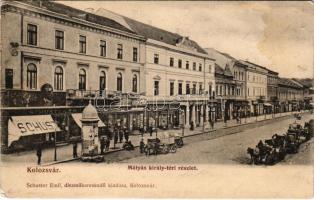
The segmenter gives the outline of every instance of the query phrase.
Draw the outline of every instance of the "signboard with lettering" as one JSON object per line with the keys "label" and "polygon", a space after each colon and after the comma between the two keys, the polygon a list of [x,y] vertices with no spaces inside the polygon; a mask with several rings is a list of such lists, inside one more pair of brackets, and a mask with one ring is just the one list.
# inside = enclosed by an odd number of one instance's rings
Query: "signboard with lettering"
{"label": "signboard with lettering", "polygon": [[55,123],[51,116],[52,115],[32,115],[28,116],[12,116],[8,123],[9,123],[8,128],[9,126],[9,144],[14,141],[19,139],[22,135],[23,136],[48,133],[61,131],[60,129]]}

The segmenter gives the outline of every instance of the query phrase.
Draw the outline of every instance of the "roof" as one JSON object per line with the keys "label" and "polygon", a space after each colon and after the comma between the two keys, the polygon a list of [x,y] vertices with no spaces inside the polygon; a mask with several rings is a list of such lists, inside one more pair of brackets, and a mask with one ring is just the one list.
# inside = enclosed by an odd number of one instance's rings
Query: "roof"
{"label": "roof", "polygon": [[301,88],[302,88],[300,85],[291,80],[287,78],[279,78],[278,81],[278,85],[282,85],[286,86],[300,89]]}
{"label": "roof", "polygon": [[307,78],[301,79],[293,78],[293,80],[301,84],[305,87],[310,88],[314,85],[313,82],[314,84],[314,79]]}
{"label": "roof", "polygon": [[22,2],[36,7],[37,7],[46,9],[52,12],[54,12],[65,15],[72,18],[74,17],[77,18],[90,22],[105,26],[122,31],[132,33],[134,34],[135,32],[129,29],[117,22],[111,19],[101,16],[97,15],[81,10],[62,4],[50,1],[24,1]]}
{"label": "roof", "polygon": [[143,23],[127,17],[122,16],[127,23],[134,32],[147,38],[166,43],[167,44],[173,45],[175,46],[180,43],[184,40],[192,47],[196,49],[199,53],[207,54],[207,52],[202,48],[194,41],[189,39],[188,37],[184,37],[176,33],[173,33],[153,26],[146,24]]}
{"label": "roof", "polygon": [[233,75],[231,71],[229,66],[227,64],[224,71],[224,75],[226,76],[233,77]]}
{"label": "roof", "polygon": [[216,63],[215,64],[215,75],[222,75],[224,79],[225,78],[229,79],[231,78],[232,80],[233,76],[233,75],[229,67],[227,65],[225,69],[224,69]]}
{"label": "roof", "polygon": [[224,71],[222,67],[221,67],[217,64],[215,62],[215,74],[219,74],[224,75]]}

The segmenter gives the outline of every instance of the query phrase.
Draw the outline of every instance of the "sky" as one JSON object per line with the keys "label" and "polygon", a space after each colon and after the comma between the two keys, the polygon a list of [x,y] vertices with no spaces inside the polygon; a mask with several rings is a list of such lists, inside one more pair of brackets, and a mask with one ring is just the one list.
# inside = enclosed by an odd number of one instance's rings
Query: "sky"
{"label": "sky", "polygon": [[247,60],[266,67],[270,69],[278,72],[281,77],[310,78],[314,76],[314,3],[309,1],[297,2],[251,2],[247,1],[241,2],[185,1],[143,1],[139,2],[135,1],[128,2],[120,1],[61,1],[61,3],[84,10],[95,10],[102,8],[169,31],[178,33],[195,41],[203,48],[213,48],[229,54],[238,59]]}

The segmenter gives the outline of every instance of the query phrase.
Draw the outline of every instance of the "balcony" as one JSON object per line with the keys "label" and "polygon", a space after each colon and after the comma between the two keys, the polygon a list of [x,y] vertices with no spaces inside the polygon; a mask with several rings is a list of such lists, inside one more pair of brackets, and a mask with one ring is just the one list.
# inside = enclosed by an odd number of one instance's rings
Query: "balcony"
{"label": "balcony", "polygon": [[87,105],[89,101],[89,100],[96,101],[98,105],[102,104],[103,105],[111,105],[115,104],[122,103],[125,105],[131,105],[133,100],[139,99],[140,95],[141,94],[129,93],[123,93],[118,91],[106,90],[101,91],[99,90],[84,90],[68,89],[66,93],[67,105]]}
{"label": "balcony", "polygon": [[46,93],[48,92],[38,91],[28,91],[11,89],[9,90],[2,90],[1,93],[1,105],[4,107],[28,107],[49,106],[65,106],[66,104],[66,93],[61,91],[52,92]]}

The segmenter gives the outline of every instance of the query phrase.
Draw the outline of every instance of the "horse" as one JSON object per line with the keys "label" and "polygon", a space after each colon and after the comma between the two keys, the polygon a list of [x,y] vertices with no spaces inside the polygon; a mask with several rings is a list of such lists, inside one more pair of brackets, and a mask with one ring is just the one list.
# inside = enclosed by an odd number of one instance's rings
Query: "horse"
{"label": "horse", "polygon": [[259,153],[254,149],[249,147],[247,150],[247,152],[250,156],[250,163],[248,164],[260,164],[260,160]]}

